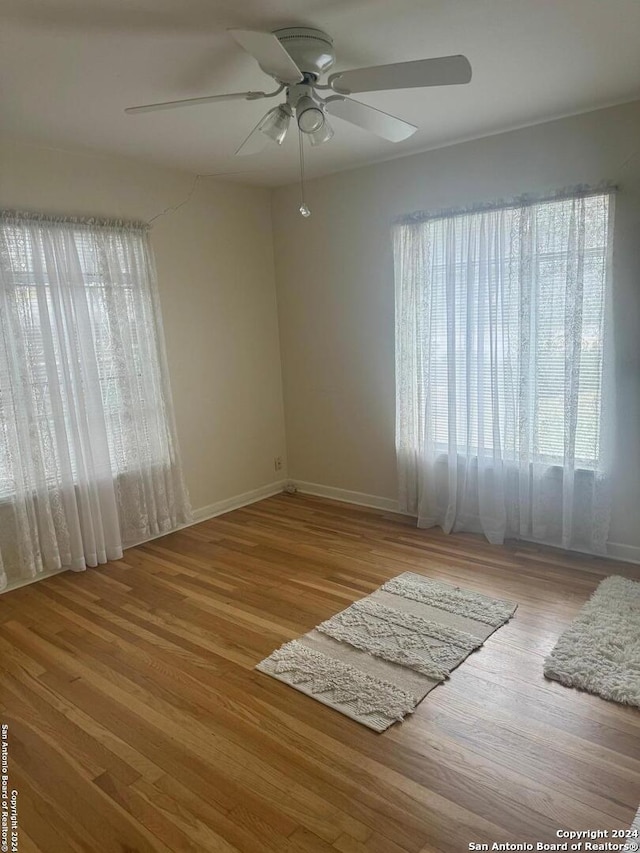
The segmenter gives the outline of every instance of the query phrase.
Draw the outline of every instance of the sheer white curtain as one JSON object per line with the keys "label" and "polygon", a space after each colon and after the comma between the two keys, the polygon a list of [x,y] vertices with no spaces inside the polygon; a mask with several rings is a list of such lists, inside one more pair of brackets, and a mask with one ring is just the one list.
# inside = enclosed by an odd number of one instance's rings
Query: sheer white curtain
{"label": "sheer white curtain", "polygon": [[190,519],[190,507],[182,476],[175,432],[153,260],[144,226],[51,219],[11,213],[0,214],[0,588],[63,567],[79,570],[121,557],[123,548],[169,530]]}
{"label": "sheer white curtain", "polygon": [[571,196],[436,216],[414,214],[395,225],[397,418],[396,425],[400,504],[403,510],[417,515],[419,527],[441,526],[445,531],[479,531],[496,544],[507,538],[525,538],[598,553],[605,550],[609,520],[609,481],[614,423],[610,281],[613,193],[582,191]]}

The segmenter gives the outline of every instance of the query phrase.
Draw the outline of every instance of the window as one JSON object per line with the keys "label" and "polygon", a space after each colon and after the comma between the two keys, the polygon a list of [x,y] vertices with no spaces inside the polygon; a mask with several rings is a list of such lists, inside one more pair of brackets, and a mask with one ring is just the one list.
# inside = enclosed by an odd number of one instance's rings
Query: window
{"label": "window", "polygon": [[123,549],[172,530],[192,519],[179,459],[152,254],[146,227],[134,224],[51,219],[44,216],[0,211],[0,588],[62,568],[80,570],[122,557]]}
{"label": "window", "polygon": [[[526,455],[534,463],[563,464],[568,457],[582,468],[596,468],[601,450],[602,381],[605,344],[604,332],[605,298],[609,252],[609,209],[611,196],[609,192],[406,222],[396,228],[396,270],[404,329],[398,328],[399,388],[414,388],[416,408],[411,404],[414,421],[412,442],[431,441],[437,449],[516,460]],[[410,277],[413,306],[409,312],[401,299]],[[411,360],[404,349],[408,325],[411,329]]]}
{"label": "window", "polygon": [[87,468],[86,456],[93,452],[87,440],[93,432],[95,443],[102,432],[106,438],[109,469],[114,478],[145,467],[170,465],[170,437],[165,421],[160,352],[157,346],[155,308],[149,284],[149,262],[143,231],[82,224],[6,219],[0,222],[1,327],[0,348],[0,494],[12,494],[24,480],[24,460],[17,451],[26,441],[37,450],[33,475],[55,485],[66,475],[76,479],[80,468]]}
{"label": "window", "polygon": [[603,554],[606,548],[611,504],[610,476],[615,428],[609,336],[611,317],[610,263],[614,192],[580,189],[573,194],[533,202],[528,200],[439,216],[416,214],[407,217],[393,229],[396,284],[396,434],[400,510],[417,515],[419,527],[439,525],[446,531],[482,532],[495,544],[513,536]]}

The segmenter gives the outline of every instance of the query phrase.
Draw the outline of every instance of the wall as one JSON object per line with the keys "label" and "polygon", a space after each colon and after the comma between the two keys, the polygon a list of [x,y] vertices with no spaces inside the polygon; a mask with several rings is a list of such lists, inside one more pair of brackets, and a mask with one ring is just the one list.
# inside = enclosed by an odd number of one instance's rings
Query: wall
{"label": "wall", "polygon": [[275,249],[288,449],[289,475],[295,480],[358,492],[384,499],[383,504],[392,506],[397,494],[394,435],[394,285],[389,225],[396,215],[420,209],[437,209],[610,179],[622,186],[617,203],[614,253],[619,435],[619,465],[616,474],[611,540],[618,545],[616,555],[640,560],[640,517],[640,251],[640,154],[631,157],[640,147],[640,101],[317,179],[309,184],[306,197],[313,214],[307,221],[298,214],[298,187],[292,186],[276,190],[273,201]]}
{"label": "wall", "polygon": [[[274,456],[286,457],[275,289],[270,199],[268,190],[204,179],[198,182],[189,202],[159,218],[150,232],[156,260],[177,425],[186,478],[194,510],[202,510],[281,479],[287,472],[274,473]],[[145,220],[185,200],[194,186],[194,176],[121,158],[97,156],[7,143],[0,146],[0,208]]]}

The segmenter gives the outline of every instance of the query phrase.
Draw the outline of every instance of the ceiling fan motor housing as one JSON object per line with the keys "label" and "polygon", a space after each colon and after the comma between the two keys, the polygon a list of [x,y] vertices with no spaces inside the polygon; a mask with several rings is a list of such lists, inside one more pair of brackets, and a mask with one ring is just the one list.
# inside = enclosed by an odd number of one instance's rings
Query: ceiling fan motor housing
{"label": "ceiling fan motor housing", "polygon": [[311,75],[316,79],[330,69],[335,63],[335,54],[332,37],[319,29],[303,27],[291,27],[275,30],[274,34],[302,72],[306,75]]}

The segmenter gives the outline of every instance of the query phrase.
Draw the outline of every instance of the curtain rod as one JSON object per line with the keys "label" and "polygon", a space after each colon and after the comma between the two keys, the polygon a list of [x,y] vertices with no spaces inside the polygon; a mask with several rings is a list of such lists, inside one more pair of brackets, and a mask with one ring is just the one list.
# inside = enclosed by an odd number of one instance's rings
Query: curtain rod
{"label": "curtain rod", "polygon": [[573,198],[581,198],[594,195],[616,193],[620,188],[615,184],[608,181],[595,185],[578,185],[558,190],[552,193],[541,194],[527,193],[508,200],[501,199],[488,202],[480,202],[464,207],[460,207],[430,211],[426,210],[414,212],[400,216],[393,220],[394,224],[401,225],[416,224],[431,220],[457,217],[474,213],[488,212],[493,210],[522,208],[541,203],[565,200]]}
{"label": "curtain rod", "polygon": [[145,231],[149,229],[149,224],[145,222],[95,217],[79,217],[49,214],[37,212],[10,210],[0,210],[0,221],[7,223],[36,222],[58,225],[63,224],[82,226],[89,228],[106,228],[130,231]]}

